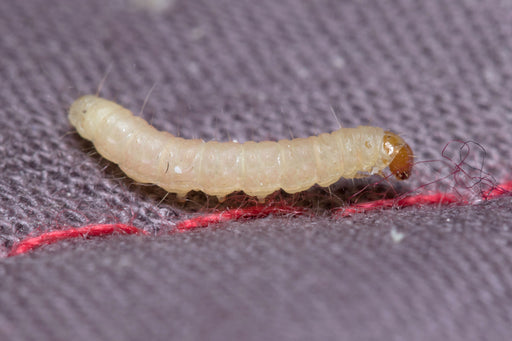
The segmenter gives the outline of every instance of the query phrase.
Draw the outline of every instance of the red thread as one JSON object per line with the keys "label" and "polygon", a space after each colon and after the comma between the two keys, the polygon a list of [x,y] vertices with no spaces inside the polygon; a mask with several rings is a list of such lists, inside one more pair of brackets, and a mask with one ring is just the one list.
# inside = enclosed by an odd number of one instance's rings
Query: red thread
{"label": "red thread", "polygon": [[487,200],[500,197],[506,195],[510,195],[512,192],[512,181],[510,181],[499,185],[498,185],[483,193],[482,195],[482,199]]}
{"label": "red thread", "polygon": [[434,205],[443,205],[455,203],[466,203],[465,201],[461,201],[458,197],[452,194],[444,193],[434,193],[434,194],[410,196],[399,199],[383,199],[374,201],[351,205],[344,208],[340,208],[335,211],[336,216],[341,217],[346,217],[354,214],[389,208],[401,208],[413,206]]}
{"label": "red thread", "polygon": [[94,236],[100,236],[111,235],[115,233],[132,234],[149,234],[145,231],[137,228],[136,227],[122,224],[100,224],[96,225],[92,225],[76,228],[71,228],[47,232],[35,237],[28,237],[17,244],[14,245],[8,255],[9,257],[25,253],[43,245],[47,245],[55,243],[59,241],[82,237],[83,238]]}
{"label": "red thread", "polygon": [[201,227],[205,227],[209,225],[232,220],[262,218],[271,215],[300,215],[306,213],[307,210],[291,206],[255,206],[253,207],[232,209],[216,213],[209,214],[189,219],[179,222],[176,226],[176,230],[180,231],[185,231]]}
{"label": "red thread", "polygon": [[[29,237],[14,245],[7,256],[13,256],[26,253],[42,245],[46,245],[73,238],[111,235],[115,233],[134,234],[148,234],[148,232],[130,225],[118,224],[100,224],[47,232],[35,237]],[[291,206],[279,205],[281,206],[257,206],[245,208],[232,209],[184,220],[178,223],[173,231],[183,232],[213,224],[235,220],[260,218],[272,215],[288,215],[293,216],[307,214],[309,210]],[[384,199],[350,205],[344,208],[338,208],[333,212],[336,217],[344,217],[376,210],[428,205],[470,204],[471,201],[450,193],[435,193],[411,196],[395,199]],[[483,200],[493,199],[504,196],[512,195],[512,181],[494,187],[480,195]]]}

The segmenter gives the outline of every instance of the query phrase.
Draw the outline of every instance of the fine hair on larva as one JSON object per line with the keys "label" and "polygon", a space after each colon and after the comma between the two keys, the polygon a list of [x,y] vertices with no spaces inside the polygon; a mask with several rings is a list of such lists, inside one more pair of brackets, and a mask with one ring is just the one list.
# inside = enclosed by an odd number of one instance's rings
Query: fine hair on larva
{"label": "fine hair on larva", "polygon": [[83,138],[92,141],[97,151],[105,158],[117,164],[131,178],[138,182],[155,184],[182,198],[190,191],[200,191],[221,199],[232,192],[241,191],[260,200],[280,189],[288,193],[301,192],[317,184],[325,188],[343,178],[355,178],[378,174],[388,167],[397,179],[403,180],[409,178],[413,162],[413,152],[400,136],[377,127],[361,126],[354,128],[341,128],[331,133],[325,133],[315,136],[288,140],[238,143],[234,141],[230,142],[204,141],[200,139],[184,139],[163,131],[159,131],[144,120],[116,103],[93,95],[87,95],[75,100],[69,111],[69,121]]}

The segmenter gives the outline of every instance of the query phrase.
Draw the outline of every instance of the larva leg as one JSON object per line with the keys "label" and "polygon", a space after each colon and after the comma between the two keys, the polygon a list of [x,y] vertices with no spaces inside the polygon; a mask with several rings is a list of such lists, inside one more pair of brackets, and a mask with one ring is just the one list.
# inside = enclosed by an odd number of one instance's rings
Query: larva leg
{"label": "larva leg", "polygon": [[186,202],[186,194],[180,193],[176,193],[176,199],[179,203],[183,203],[182,204]]}

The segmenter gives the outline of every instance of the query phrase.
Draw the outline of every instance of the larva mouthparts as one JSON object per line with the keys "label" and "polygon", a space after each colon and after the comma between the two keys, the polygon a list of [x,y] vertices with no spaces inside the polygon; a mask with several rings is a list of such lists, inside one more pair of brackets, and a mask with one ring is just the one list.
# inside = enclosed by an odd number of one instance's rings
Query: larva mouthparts
{"label": "larva mouthparts", "polygon": [[342,128],[336,131],[309,137],[289,140],[254,142],[220,142],[178,138],[167,132],[158,131],[144,120],[116,103],[93,95],[88,95],[75,100],[69,111],[69,121],[83,138],[91,141],[102,156],[118,165],[130,177],[138,182],[155,184],[181,197],[194,190],[221,197],[239,190],[262,199],[279,189],[292,193],[303,191],[317,184],[323,187],[329,186],[341,178],[353,178],[362,175],[379,173],[388,166],[398,180],[407,179],[411,173],[413,161],[413,152],[400,136],[377,127],[362,126],[355,128]]}

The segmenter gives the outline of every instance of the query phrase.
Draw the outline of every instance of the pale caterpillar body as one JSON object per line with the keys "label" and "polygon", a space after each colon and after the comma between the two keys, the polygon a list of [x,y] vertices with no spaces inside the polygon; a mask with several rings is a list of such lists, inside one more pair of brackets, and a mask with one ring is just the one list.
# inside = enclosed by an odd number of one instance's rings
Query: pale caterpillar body
{"label": "pale caterpillar body", "polygon": [[377,127],[362,126],[355,128],[342,128],[336,131],[306,138],[297,138],[290,140],[255,142],[206,142],[200,139],[184,139],[156,129],[141,118],[133,115],[131,111],[111,101],[90,94],[75,101],[69,110],[69,120],[83,138],[91,141],[102,156],[118,165],[130,178],[142,183],[153,183],[182,198],[191,190],[199,191],[222,198],[236,190],[261,199],[280,189],[292,193],[303,191],[316,184],[325,187],[337,182],[340,178],[352,178],[379,173],[388,166],[397,179],[408,179],[412,168],[413,156],[411,148],[397,135]]}

